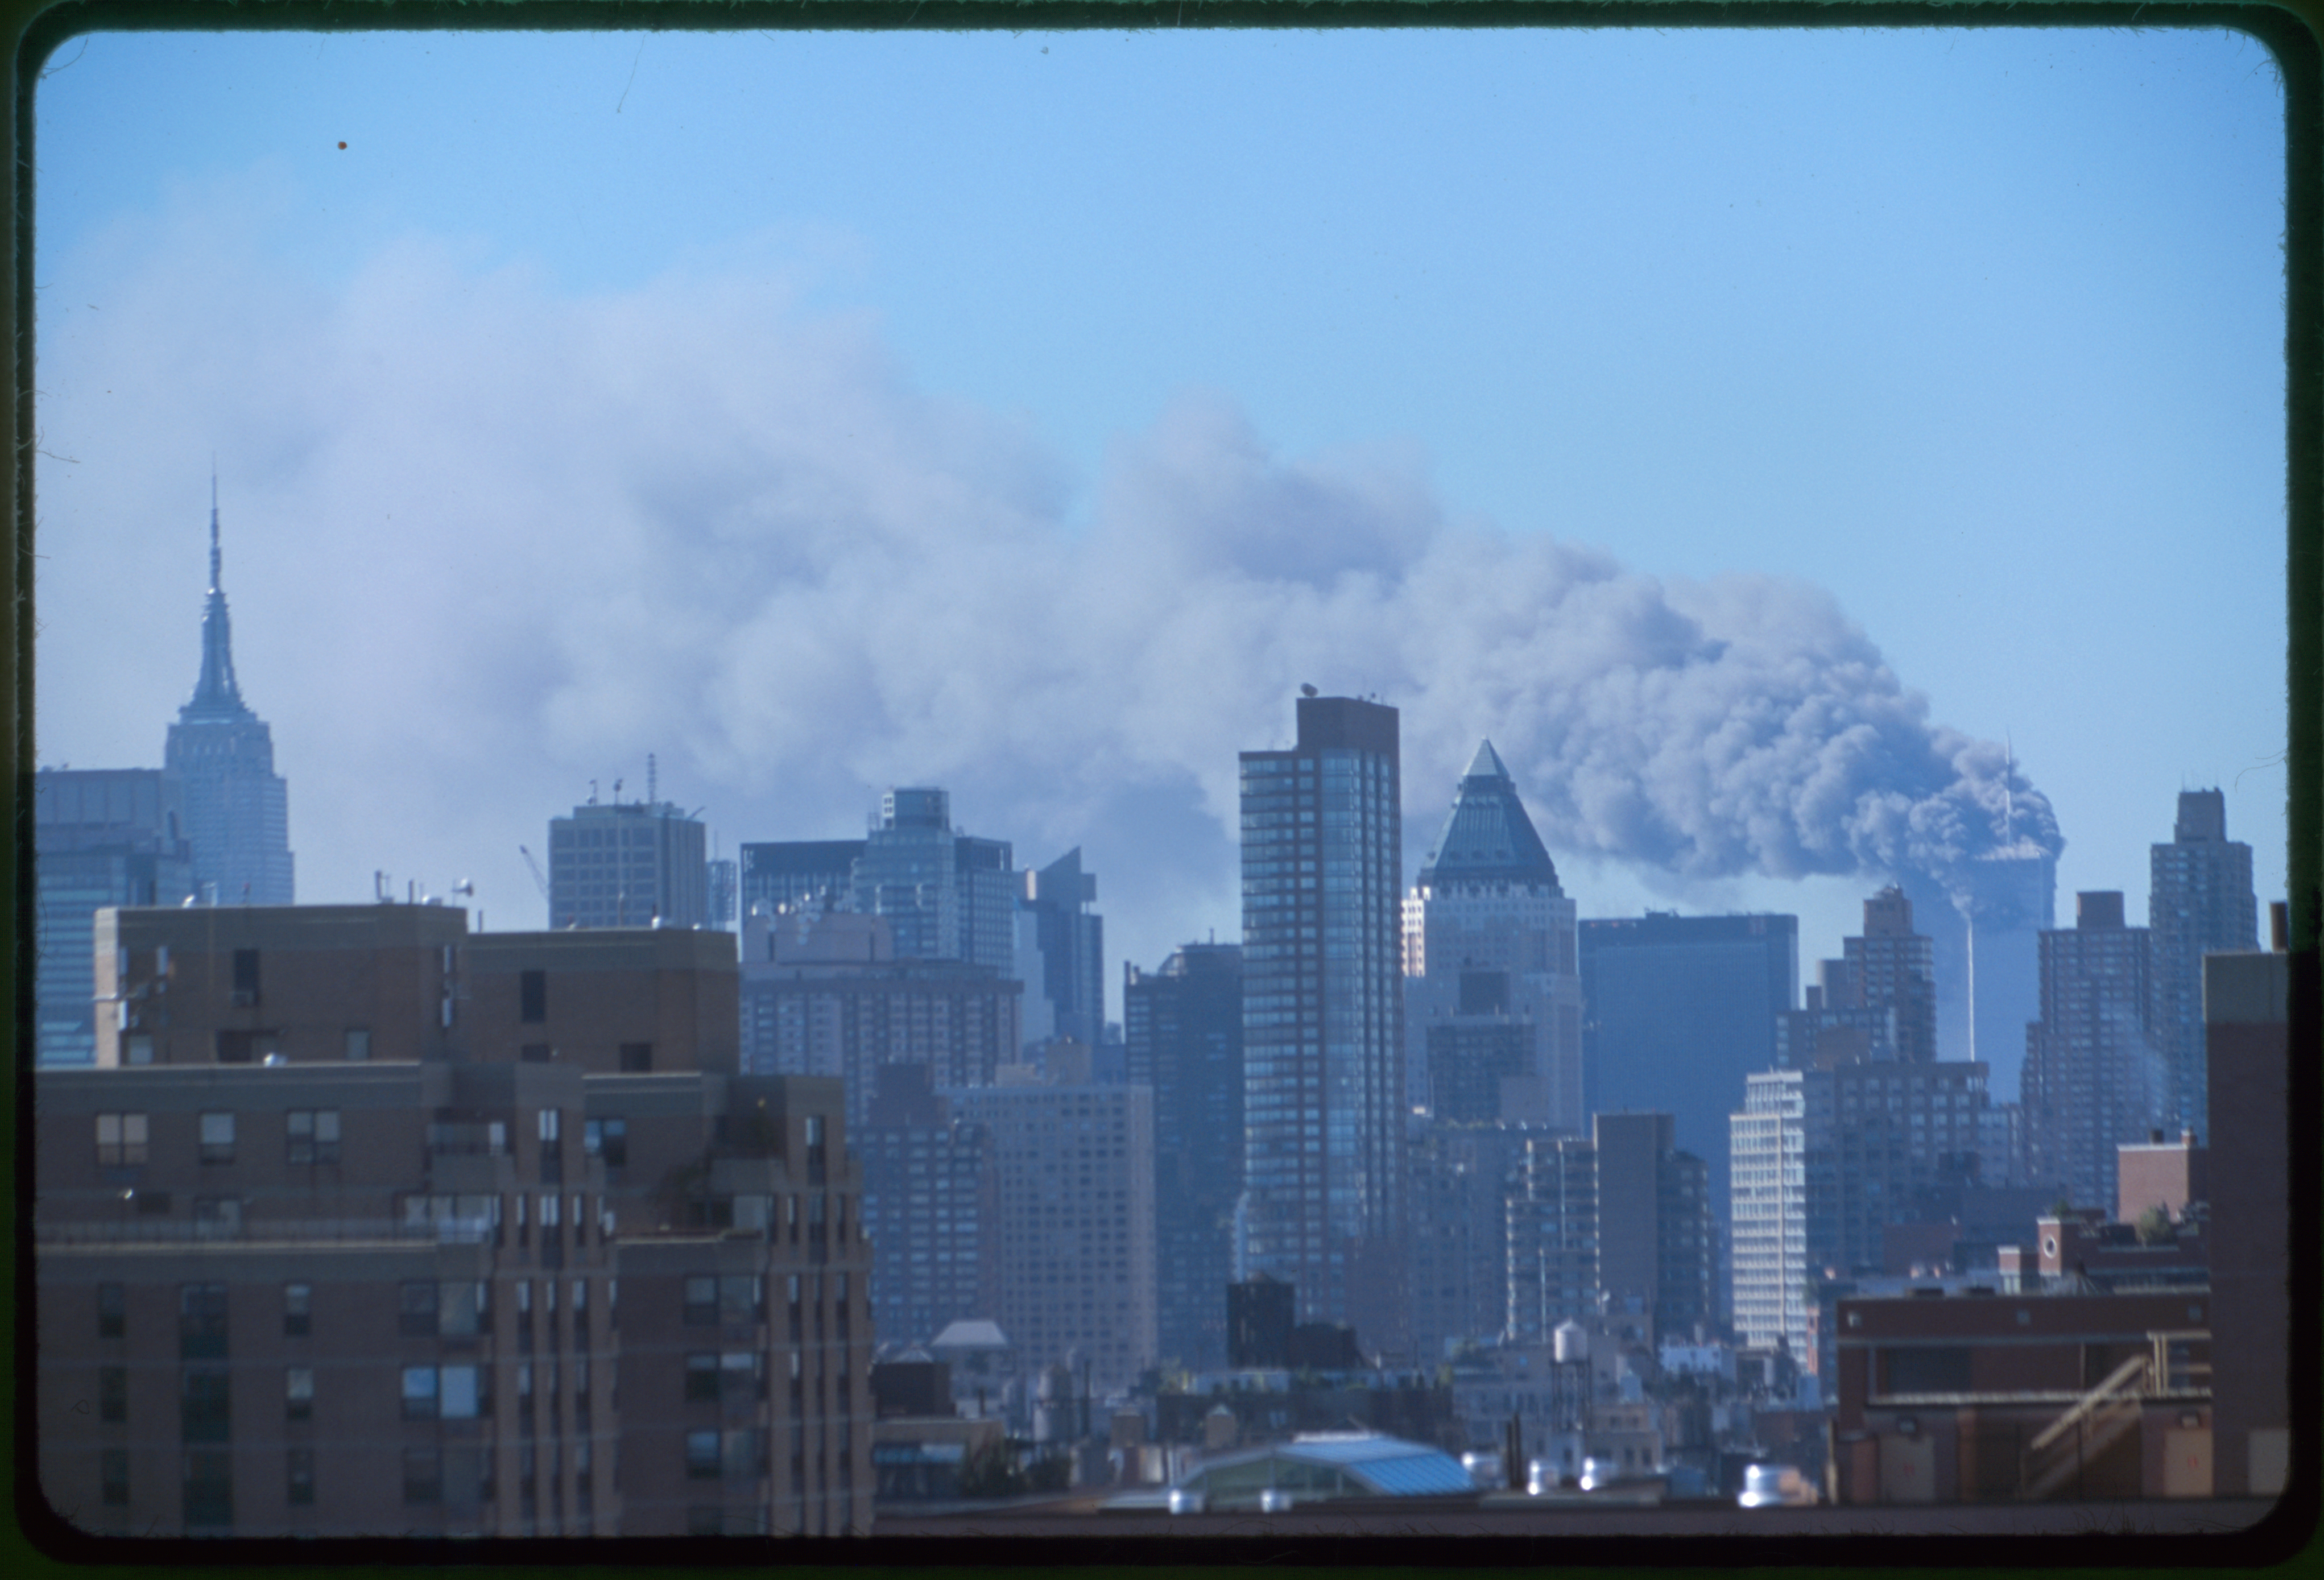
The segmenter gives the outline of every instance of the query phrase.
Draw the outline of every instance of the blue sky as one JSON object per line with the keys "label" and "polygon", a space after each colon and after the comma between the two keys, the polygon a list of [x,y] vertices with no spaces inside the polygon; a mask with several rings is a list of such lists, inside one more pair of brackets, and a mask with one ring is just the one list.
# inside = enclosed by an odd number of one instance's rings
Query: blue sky
{"label": "blue sky", "polygon": [[[2065,836],[2059,889],[2123,888],[2143,915],[2148,843],[2167,837],[2177,790],[2219,784],[2267,897],[2283,887],[2282,98],[2264,50],[2229,32],[1962,32],[103,36],[61,50],[37,100],[42,761],[150,763],[193,678],[210,454],[217,453],[241,675],[289,776],[302,900],[364,899],[375,869],[439,890],[469,875],[493,926],[540,922],[517,854],[557,808],[659,756],[662,786],[734,842],[851,833],[882,782],[950,782],[959,821],[1038,862],[1082,843],[1118,962],[1234,927],[1231,753],[1286,733],[1298,680],[1405,706],[1408,843],[1424,849],[1477,735],[1501,744],[1585,916],[1664,907],[1798,910],[1805,957],[1834,953],[1870,882],[1800,829],[1767,834],[1763,801],[1672,775],[1750,678],[1846,671],[1886,718],[2010,742]],[[1695,634],[1699,685],[1638,694],[1638,643],[1675,621]],[[1628,707],[1685,750],[1607,744]]]}

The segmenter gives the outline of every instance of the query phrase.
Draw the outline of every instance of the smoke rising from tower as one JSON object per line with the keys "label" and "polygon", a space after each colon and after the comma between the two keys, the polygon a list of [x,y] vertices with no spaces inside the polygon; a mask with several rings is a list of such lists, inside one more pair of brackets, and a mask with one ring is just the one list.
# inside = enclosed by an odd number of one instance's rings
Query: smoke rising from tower
{"label": "smoke rising from tower", "polygon": [[[303,850],[319,850],[317,893],[363,896],[384,844],[411,866],[469,872],[610,760],[659,751],[729,839],[846,835],[871,786],[943,783],[973,825],[1042,854],[1079,846],[1109,880],[1109,935],[1144,961],[1232,916],[1236,752],[1285,733],[1301,681],[1399,706],[1416,840],[1435,827],[1445,782],[1486,735],[1501,750],[1552,852],[1651,867],[1685,880],[1830,874],[1915,878],[1977,910],[1979,863],[2015,849],[2056,854],[2053,814],[2002,747],[1940,725],[1824,590],[1770,576],[1661,580],[1586,548],[1590,521],[1483,524],[1448,518],[1411,448],[1283,457],[1226,401],[1186,398],[1116,446],[1085,488],[1021,421],[918,390],[869,319],[813,316],[762,278],[678,273],[615,295],[567,299],[523,272],[483,273],[424,245],[382,254],[336,293],[195,236],[165,235],[115,272],[104,318],[77,331],[74,387],[134,391],[88,428],[87,478],[60,538],[102,559],[108,598],[163,592],[115,585],[148,559],[122,524],[169,517],[153,467],[99,461],[219,448],[264,457],[244,485],[249,590],[278,729],[300,744]],[[48,718],[161,716],[180,666],[51,605],[42,672]],[[296,346],[258,381],[240,377],[251,344]],[[477,742],[499,764],[488,786],[476,778]],[[137,677],[152,670],[161,695],[141,706]],[[182,377],[149,376],[157,346]]]}

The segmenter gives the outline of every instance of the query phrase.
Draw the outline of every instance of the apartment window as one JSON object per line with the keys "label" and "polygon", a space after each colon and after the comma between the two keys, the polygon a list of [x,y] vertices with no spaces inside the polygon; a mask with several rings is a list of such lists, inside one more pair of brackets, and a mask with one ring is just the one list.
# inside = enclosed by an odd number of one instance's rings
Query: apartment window
{"label": "apartment window", "polygon": [[692,1402],[715,1401],[719,1398],[719,1356],[714,1353],[696,1353],[687,1355],[685,1399]]}
{"label": "apartment window", "polygon": [[306,1283],[290,1283],[283,1286],[283,1332],[286,1336],[306,1336],[311,1333],[312,1287]]}
{"label": "apartment window", "polygon": [[115,1507],[126,1506],[129,1501],[129,1455],[125,1449],[105,1449],[100,1452],[100,1495],[103,1505]]}
{"label": "apartment window", "polygon": [[210,1359],[225,1357],[227,1348],[227,1286],[223,1284],[192,1284],[180,1287],[180,1335],[181,1359]]}
{"label": "apartment window", "polygon": [[237,1006],[250,1006],[258,1003],[260,987],[259,950],[238,948],[233,951],[233,967],[232,1003]]}
{"label": "apartment window", "polygon": [[537,1112],[538,1138],[544,1143],[557,1143],[560,1138],[560,1111],[554,1108],[545,1108]]}
{"label": "apartment window", "polygon": [[721,1395],[731,1400],[766,1399],[767,1390],[763,1354],[756,1352],[725,1352],[720,1357]]}
{"label": "apartment window", "polygon": [[590,1154],[599,1156],[608,1169],[626,1168],[626,1121],[621,1118],[588,1121],[585,1126],[585,1150]]}
{"label": "apartment window", "polygon": [[441,1367],[438,1378],[438,1403],[440,1417],[447,1419],[469,1419],[489,1412],[487,1392],[483,1381],[485,1374],[475,1364]]}
{"label": "apartment window", "polygon": [[290,1505],[311,1505],[315,1502],[314,1458],[312,1448],[294,1447],[286,1451],[286,1499]]}
{"label": "apartment window", "polygon": [[721,1321],[731,1324],[743,1324],[758,1320],[763,1313],[763,1282],[760,1277],[753,1275],[729,1275],[718,1279],[718,1295]]}
{"label": "apartment window", "polygon": [[199,1113],[198,1121],[199,1160],[204,1164],[224,1164],[233,1162],[235,1154],[235,1113],[216,1112]]}
{"label": "apartment window", "polygon": [[399,1331],[406,1336],[436,1336],[438,1333],[438,1291],[435,1280],[404,1280],[401,1287]]}
{"label": "apartment window", "polygon": [[525,1024],[540,1024],[546,1021],[546,972],[542,970],[524,970],[520,973],[520,1021]]}
{"label": "apartment window", "polygon": [[187,1370],[181,1382],[181,1437],[186,1443],[226,1441],[231,1437],[231,1415],[228,1375],[223,1369],[206,1367]]}
{"label": "apartment window", "polygon": [[430,1447],[407,1447],[402,1451],[403,1501],[407,1504],[433,1504],[440,1502],[442,1492],[441,1450]]}
{"label": "apartment window", "polygon": [[100,1338],[121,1338],[125,1335],[125,1287],[119,1282],[103,1282],[97,1286],[97,1335]]}
{"label": "apartment window", "polygon": [[233,1238],[240,1234],[242,1224],[242,1200],[237,1197],[198,1197],[195,1198],[193,1217],[195,1236],[198,1239]]}
{"label": "apartment window", "polygon": [[106,1423],[125,1423],[127,1409],[127,1372],[124,1367],[103,1367],[98,1373],[99,1420]]}
{"label": "apartment window", "polygon": [[287,1368],[285,1374],[286,1420],[304,1421],[311,1418],[314,1396],[314,1371],[310,1368]]}
{"label": "apartment window", "polygon": [[189,1452],[186,1456],[182,1490],[184,1523],[189,1527],[229,1527],[233,1520],[232,1455],[227,1450],[206,1449]]}
{"label": "apartment window", "polygon": [[718,1279],[709,1276],[691,1276],[684,1280],[682,1321],[688,1326],[713,1325],[718,1320]]}
{"label": "apartment window", "polygon": [[142,1113],[100,1113],[95,1116],[97,1162],[100,1167],[118,1167],[143,1165],[148,1160],[148,1116]]}
{"label": "apartment window", "polygon": [[483,1281],[447,1281],[438,1286],[438,1332],[444,1335],[465,1336],[491,1332],[489,1297],[490,1285]]}
{"label": "apartment window", "polygon": [[688,1479],[718,1479],[722,1469],[720,1434],[715,1430],[687,1432],[685,1442],[686,1471]]}
{"label": "apartment window", "polygon": [[401,1414],[404,1420],[430,1420],[438,1418],[439,1414],[438,1377],[436,1367],[404,1367],[401,1373]]}
{"label": "apartment window", "polygon": [[619,1068],[623,1073],[647,1073],[651,1070],[653,1045],[649,1042],[625,1042],[619,1045]]}
{"label": "apartment window", "polygon": [[132,1066],[150,1066],[153,1061],[154,1043],[151,1033],[134,1032],[127,1035],[124,1039],[126,1062]]}
{"label": "apartment window", "polygon": [[287,1162],[292,1165],[334,1164],[339,1162],[340,1115],[337,1110],[291,1111],[286,1115]]}
{"label": "apartment window", "polygon": [[344,1057],[349,1060],[366,1060],[370,1058],[372,1049],[370,1028],[365,1027],[346,1028],[344,1034]]}

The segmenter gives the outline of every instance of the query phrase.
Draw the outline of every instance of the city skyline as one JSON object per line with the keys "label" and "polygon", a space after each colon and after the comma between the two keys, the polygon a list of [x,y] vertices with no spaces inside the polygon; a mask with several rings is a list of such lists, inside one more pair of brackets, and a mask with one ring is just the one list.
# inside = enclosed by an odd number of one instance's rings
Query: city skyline
{"label": "city skyline", "polygon": [[[1331,217],[1352,171],[1306,142],[1255,174],[1304,198],[1260,232],[1286,259],[1332,258],[1348,306],[1321,310],[1259,258],[1218,301],[1277,307],[1280,330],[1231,348],[1186,311],[1121,315],[1119,373],[1064,353],[1038,303],[1090,328],[1084,299],[981,273],[991,328],[951,321],[914,239],[978,263],[1032,256],[991,225],[1087,192],[1078,163],[1020,201],[937,208],[918,232],[865,164],[809,179],[772,156],[788,133],[721,97],[792,74],[792,57],[684,36],[570,38],[512,58],[506,39],[101,38],[42,85],[41,761],[94,768],[151,764],[196,660],[208,455],[217,448],[242,691],[273,727],[305,899],[362,901],[376,870],[440,894],[467,877],[490,926],[544,919],[517,853],[594,781],[641,782],[647,753],[718,845],[859,836],[864,802],[890,785],[947,785],[961,823],[1046,860],[1076,845],[1106,882],[1110,975],[1235,926],[1232,753],[1277,737],[1293,686],[1382,698],[1405,715],[1406,883],[1478,738],[1498,743],[1583,917],[1664,910],[1796,913],[1812,952],[1841,938],[1884,873],[1781,873],[1842,863],[1805,812],[1834,760],[1807,753],[1734,808],[1668,782],[1667,759],[1780,758],[1824,715],[1888,742],[1966,737],[2010,750],[2063,833],[2059,891],[2137,888],[2172,790],[2219,785],[2263,896],[2282,892],[2280,429],[2219,418],[2280,402],[2279,96],[2231,34],[1959,34],[1507,38],[1499,63],[1460,36],[779,40],[837,84],[899,70],[1020,162],[1041,145],[989,89],[1134,139],[1174,79],[1249,143],[1253,85],[1272,82],[1327,127],[1384,82],[1397,125],[1446,151],[1521,126],[1572,159],[1515,192],[1456,180],[1450,208],[1407,163],[1384,166],[1369,205]],[[593,257],[598,222],[488,204],[522,172],[579,197],[535,139],[481,179],[448,175],[468,139],[541,107],[669,223]],[[1068,275],[1170,262],[1152,217],[1205,211],[1135,172],[1070,227]],[[1707,94],[1762,166],[1696,171],[1686,133],[1624,141],[1660,114],[1697,128]],[[1912,155],[1918,115],[1868,102],[1867,80],[1970,117],[1950,169]],[[93,119],[127,84],[183,131],[131,146]],[[1925,243],[1909,324],[1883,318],[1870,264]],[[1566,370],[1553,388],[1484,353],[1494,324]],[[1517,285],[1536,275],[1591,297],[1591,317],[1545,320]],[[731,131],[742,148],[700,189],[667,173]],[[1611,74],[1575,107],[1512,116],[1595,67]],[[2143,697],[2139,737],[2107,733],[2106,698]],[[1845,79],[1851,91],[1811,115],[1781,90]],[[1378,368],[1296,391],[1284,367]],[[1639,420],[1663,408],[1692,425],[1671,467],[1669,434]],[[1550,420],[1518,431],[1487,409],[1516,401]],[[1600,729],[1626,699],[1661,733]],[[714,223],[708,191],[767,193]],[[2200,517],[2204,556],[2160,553]],[[1462,262],[1480,247],[1505,260],[1498,285]],[[2031,61],[2061,85],[2014,97]],[[1706,261],[1673,274],[1675,236]],[[512,107],[471,101],[491,74]]]}

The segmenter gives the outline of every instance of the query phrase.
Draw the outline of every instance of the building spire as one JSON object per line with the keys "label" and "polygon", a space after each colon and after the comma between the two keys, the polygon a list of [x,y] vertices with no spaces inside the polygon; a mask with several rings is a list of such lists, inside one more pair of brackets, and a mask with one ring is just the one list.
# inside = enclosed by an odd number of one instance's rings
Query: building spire
{"label": "building spire", "polygon": [[181,720],[249,717],[251,713],[239,693],[231,654],[230,620],[222,584],[222,562],[216,469],[214,459],[210,522],[209,582],[202,626],[202,662],[195,694],[181,710]]}

